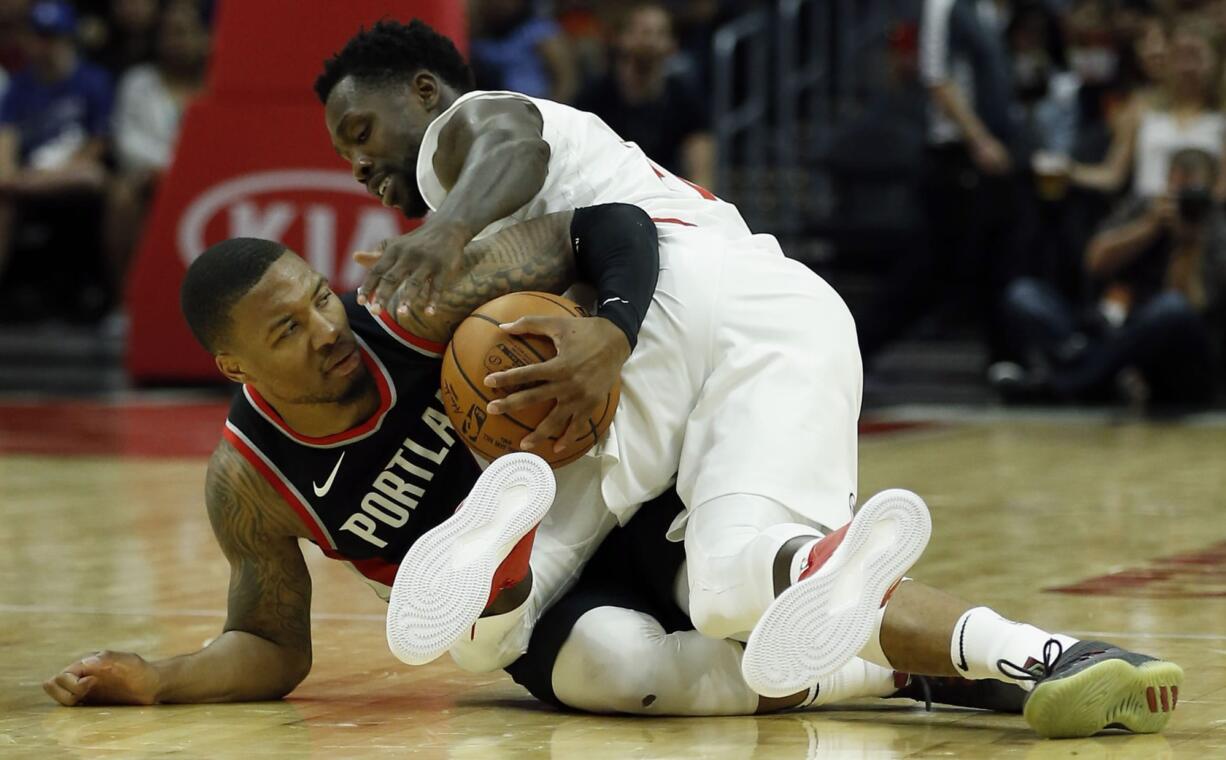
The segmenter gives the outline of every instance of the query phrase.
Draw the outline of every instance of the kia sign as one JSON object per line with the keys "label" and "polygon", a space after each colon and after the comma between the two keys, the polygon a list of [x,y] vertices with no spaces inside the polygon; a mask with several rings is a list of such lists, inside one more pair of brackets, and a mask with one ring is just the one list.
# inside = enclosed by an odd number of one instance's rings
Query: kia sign
{"label": "kia sign", "polygon": [[327,276],[335,290],[351,290],[361,283],[362,271],[349,255],[352,251],[373,249],[382,241],[400,234],[405,224],[398,210],[371,206],[367,189],[348,172],[300,168],[243,174],[208,188],[190,203],[180,219],[176,236],[178,254],[186,267],[212,242],[235,237],[253,237],[279,241],[296,250],[317,270]]}
{"label": "kia sign", "polygon": [[[351,260],[352,251],[376,247],[379,242],[411,230],[416,223],[385,207],[351,176],[350,167],[332,150],[321,109],[310,88],[321,64],[361,27],[383,17],[420,18],[464,47],[464,3],[423,0],[355,0],[311,4],[311,13],[302,13],[300,0],[238,0],[219,3],[211,65],[205,93],[185,111],[173,162],[160,181],[128,282],[126,304],[130,320],[127,367],[136,383],[221,381],[213,361],[194,341],[180,313],[178,291],[185,269],[207,247],[230,237],[246,236],[277,240],[301,255],[340,292],[357,286],[363,273]],[[269,34],[268,29],[282,29],[291,18],[293,33]]]}

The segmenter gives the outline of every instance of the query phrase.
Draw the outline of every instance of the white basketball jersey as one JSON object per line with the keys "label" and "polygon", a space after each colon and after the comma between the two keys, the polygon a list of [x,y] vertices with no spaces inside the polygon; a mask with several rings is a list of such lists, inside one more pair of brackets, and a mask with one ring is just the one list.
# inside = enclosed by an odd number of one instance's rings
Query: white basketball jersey
{"label": "white basketball jersey", "polygon": [[635,143],[624,141],[597,116],[555,102],[504,91],[472,91],[459,98],[427,127],[417,162],[417,181],[428,207],[436,210],[448,193],[435,173],[433,161],[441,131],[462,104],[479,99],[515,99],[533,104],[543,118],[543,137],[551,149],[547,176],[538,194],[513,214],[488,226],[478,237],[488,235],[510,224],[555,212],[604,203],[620,202],[634,204],[648,212],[657,222],[706,228],[730,240],[752,235],[737,209],[701,188],[675,176],[650,160]]}

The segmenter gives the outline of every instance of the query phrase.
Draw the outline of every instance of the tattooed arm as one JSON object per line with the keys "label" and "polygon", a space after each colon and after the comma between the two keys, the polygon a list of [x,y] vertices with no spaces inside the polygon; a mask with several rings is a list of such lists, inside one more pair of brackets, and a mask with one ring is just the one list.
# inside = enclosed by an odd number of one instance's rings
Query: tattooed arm
{"label": "tattooed arm", "polygon": [[198,652],[163,660],[148,661],[135,654],[103,651],[72,664],[43,685],[49,695],[62,704],[132,704],[226,702],[277,699],[289,693],[303,680],[311,668],[310,611],[311,582],[295,536],[300,529],[278,496],[228,443],[221,442],[211,458],[206,483],[206,500],[212,527],[231,568],[227,619],[223,633]]}
{"label": "tattooed arm", "polygon": [[434,313],[426,314],[424,301],[413,303],[399,300],[405,288],[398,289],[387,307],[405,329],[422,338],[446,343],[459,323],[481,305],[495,298],[512,292],[532,290],[561,293],[576,281],[576,266],[569,238],[572,210],[551,214],[514,225],[486,238],[470,242],[464,250],[460,269],[463,273],[455,283],[438,294]]}

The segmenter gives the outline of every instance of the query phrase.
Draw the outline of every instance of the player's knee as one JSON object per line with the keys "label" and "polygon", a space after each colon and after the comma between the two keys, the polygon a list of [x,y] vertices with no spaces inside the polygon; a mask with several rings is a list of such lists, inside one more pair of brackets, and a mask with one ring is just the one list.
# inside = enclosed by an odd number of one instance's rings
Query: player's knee
{"label": "player's knee", "polygon": [[752,629],[760,612],[752,599],[743,599],[732,589],[715,590],[701,587],[691,588],[689,600],[691,620],[696,630],[706,636],[713,638],[727,638],[746,633]]}
{"label": "player's knee", "polygon": [[663,645],[665,634],[656,622],[647,616],[621,608],[605,607],[589,611],[577,622],[559,653],[554,667],[553,684],[556,696],[565,705],[590,712],[643,714],[650,713],[658,698],[661,674],[668,671],[662,659],[668,656]]}

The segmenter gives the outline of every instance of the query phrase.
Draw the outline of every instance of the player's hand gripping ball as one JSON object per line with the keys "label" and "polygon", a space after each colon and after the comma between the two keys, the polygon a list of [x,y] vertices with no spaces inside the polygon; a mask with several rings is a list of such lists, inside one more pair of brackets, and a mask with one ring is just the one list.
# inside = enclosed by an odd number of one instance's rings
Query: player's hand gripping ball
{"label": "player's hand gripping ball", "polygon": [[[521,292],[500,297],[485,304],[460,324],[444,354],[441,378],[442,398],[446,412],[462,440],[480,456],[492,460],[503,454],[521,450],[519,444],[549,413],[555,402],[549,401],[507,414],[488,415],[486,408],[489,402],[512,394],[522,388],[489,388],[483,383],[488,374],[549,360],[557,354],[553,342],[544,336],[507,334],[498,326],[526,316],[587,317],[585,310],[567,299],[547,293]],[[552,446],[540,446],[536,452],[556,468],[576,460],[591,448],[610,425],[618,404],[620,380],[601,403],[591,411],[585,423],[588,433],[580,443],[555,454]]]}

